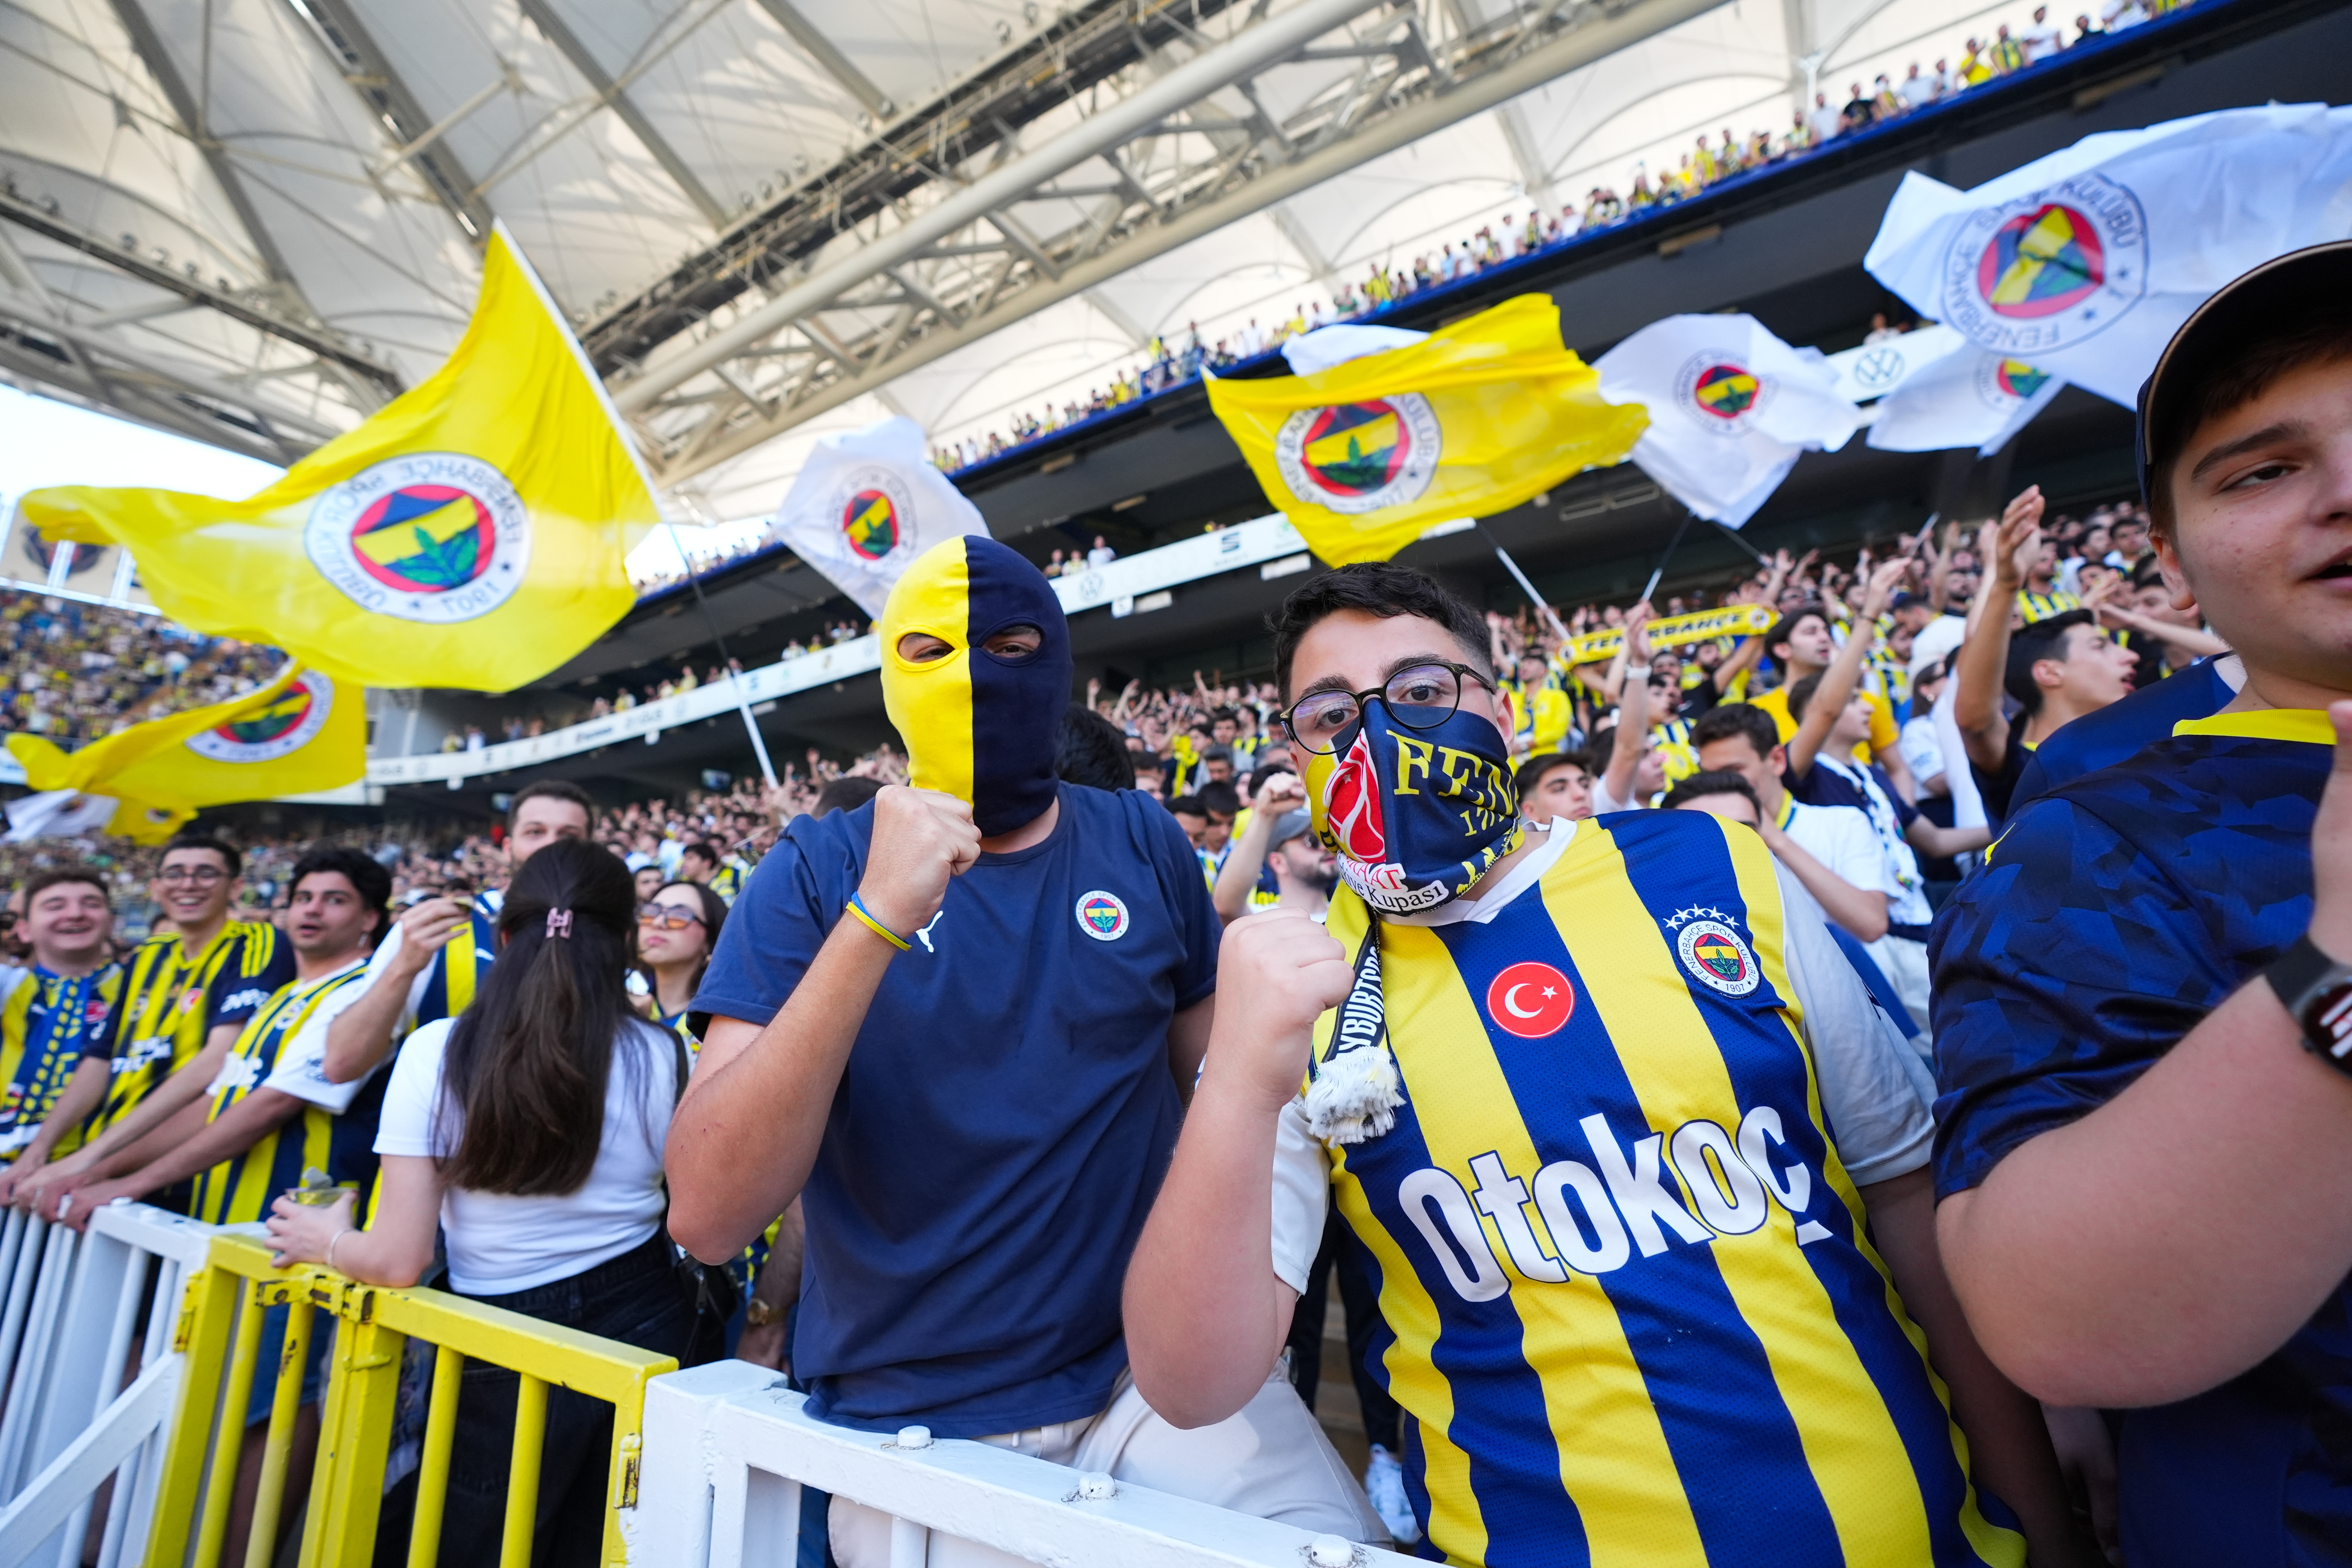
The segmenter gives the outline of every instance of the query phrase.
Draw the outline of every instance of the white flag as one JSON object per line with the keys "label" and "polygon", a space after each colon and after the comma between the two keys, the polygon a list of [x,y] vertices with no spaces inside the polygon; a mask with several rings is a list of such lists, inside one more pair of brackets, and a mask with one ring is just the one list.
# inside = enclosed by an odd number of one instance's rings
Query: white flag
{"label": "white flag", "polygon": [[1864,260],[1867,270],[1925,315],[1952,326],[1985,353],[2020,361],[2126,406],[2189,312],[2219,288],[2263,261],[2310,244],[2345,237],[2347,201],[2352,201],[2352,110],[2311,103],[2224,110],[2128,132],[2099,133],[1965,193],[1915,173],[1906,174]]}
{"label": "white flag", "polygon": [[1881,400],[1866,439],[1869,446],[1882,450],[1921,451],[1975,446],[1981,456],[1991,457],[2057,395],[2064,380],[2033,365],[1970,345],[1946,356],[1909,377]]}
{"label": "white flag", "polygon": [[911,419],[895,417],[855,432],[821,440],[806,460],[773,521],[774,535],[875,617],[880,615],[892,585],[908,563],[931,546],[951,537],[989,531],[981,513],[928,459],[924,432]]}
{"label": "white flag", "polygon": [[1632,451],[1633,460],[1696,514],[1737,529],[1756,511],[1785,479],[1802,449],[1837,451],[1860,424],[1856,409],[1838,394],[1836,375],[1817,350],[1792,348],[1747,315],[1679,315],[1664,319],[1634,333],[1596,362],[1601,397],[1613,404],[1639,403],[1648,408],[1651,425]]}
{"label": "white flag", "polygon": [[67,788],[33,794],[5,804],[7,829],[4,842],[21,843],[46,837],[71,837],[103,831],[114,816],[120,802],[111,797],[86,795]]}

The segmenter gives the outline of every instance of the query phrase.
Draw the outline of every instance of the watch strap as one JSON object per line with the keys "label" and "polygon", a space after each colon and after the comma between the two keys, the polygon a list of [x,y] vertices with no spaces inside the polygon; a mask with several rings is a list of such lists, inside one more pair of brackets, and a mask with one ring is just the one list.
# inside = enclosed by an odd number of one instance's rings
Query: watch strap
{"label": "watch strap", "polygon": [[[2296,1023],[2307,1047],[2347,1073],[2352,1073],[2352,965],[2341,963],[2317,948],[2305,933],[2264,972],[2266,980]],[[2332,993],[2337,995],[2335,1005],[2315,1015],[2313,1005],[2327,999]]]}

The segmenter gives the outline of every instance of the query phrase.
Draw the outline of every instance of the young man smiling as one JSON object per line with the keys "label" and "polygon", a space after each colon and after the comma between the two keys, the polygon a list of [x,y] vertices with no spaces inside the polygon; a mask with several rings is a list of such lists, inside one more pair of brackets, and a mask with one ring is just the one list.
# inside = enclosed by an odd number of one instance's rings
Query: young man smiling
{"label": "young man smiling", "polygon": [[2352,243],[2334,243],[2268,262],[2214,295],[2175,336],[2140,395],[2139,458],[2163,572],[2177,605],[2195,603],[2243,660],[2244,686],[2226,707],[2115,765],[2072,779],[2024,807],[1946,911],[1934,945],[1939,1077],[1938,1230],[1953,1282],[1987,1351],[2025,1387],[2053,1404],[2116,1412],[2122,1546],[2133,1567],[2332,1561],[2352,1537],[2352,1449],[2341,1436],[2352,1385],[2352,1089],[2345,1045],[2352,925]]}
{"label": "young man smiling", "polygon": [[[218,838],[185,835],[166,845],[150,891],[173,926],[173,934],[152,938],[133,953],[113,1028],[106,1039],[85,1041],[86,1053],[112,1053],[95,1135],[79,1151],[42,1167],[21,1159],[0,1181],[0,1190],[22,1206],[56,1217],[55,1201],[100,1160],[139,1139],[202,1096],[247,1020],[293,973],[293,952],[282,934],[266,923],[228,919],[243,863],[238,852]],[[79,1126],[92,1111],[74,1092],[79,1078],[49,1115],[65,1126]],[[158,1198],[168,1207],[181,1201],[176,1192]]]}
{"label": "young man smiling", "polygon": [[1127,1281],[1125,1322],[1139,1388],[1172,1422],[1214,1422],[1251,1395],[1291,1323],[1295,1268],[1320,1239],[1326,1189],[1376,1267],[1387,1340],[1372,1368],[1405,1412],[1408,1490],[1431,1549],[1454,1563],[1602,1561],[1660,1563],[2021,1564],[2026,1543],[1973,1489],[1926,1345],[1967,1431],[1969,1463],[2032,1526],[2040,1563],[2074,1563],[2070,1526],[2038,1411],[1982,1361],[1943,1281],[1933,1247],[1925,1073],[1757,837],[1691,811],[1523,826],[1505,773],[1515,723],[1488,668],[1480,617],[1417,571],[1371,563],[1332,571],[1292,594],[1275,624],[1276,664],[1320,827],[1339,849],[1344,884],[1325,926],[1278,910],[1234,923],[1223,936],[1220,1005],[1198,1091]]}
{"label": "young man smiling", "polygon": [[[108,1050],[121,1001],[125,973],[111,952],[112,914],[101,874],[90,868],[66,866],[35,873],[24,888],[25,914],[19,929],[26,940],[33,965],[0,1001],[0,1083],[5,1083],[5,1103],[0,1103],[0,1157],[38,1170],[58,1148],[70,1153],[82,1137],[85,1117],[100,1104],[111,1074]],[[70,1095],[80,1114],[48,1120],[62,1098]]]}

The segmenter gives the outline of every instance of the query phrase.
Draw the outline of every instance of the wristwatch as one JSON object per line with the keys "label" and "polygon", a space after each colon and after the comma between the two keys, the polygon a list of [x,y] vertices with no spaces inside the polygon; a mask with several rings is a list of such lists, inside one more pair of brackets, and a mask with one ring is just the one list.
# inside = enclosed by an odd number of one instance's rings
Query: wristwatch
{"label": "wristwatch", "polygon": [[2305,1046],[2339,1070],[2352,1076],[2352,965],[2338,962],[2314,945],[2306,933],[2264,972],[2264,976],[2301,1030]]}
{"label": "wristwatch", "polygon": [[745,1309],[745,1322],[749,1327],[764,1327],[783,1323],[788,1314],[788,1310],[764,1301],[754,1296],[747,1301]]}

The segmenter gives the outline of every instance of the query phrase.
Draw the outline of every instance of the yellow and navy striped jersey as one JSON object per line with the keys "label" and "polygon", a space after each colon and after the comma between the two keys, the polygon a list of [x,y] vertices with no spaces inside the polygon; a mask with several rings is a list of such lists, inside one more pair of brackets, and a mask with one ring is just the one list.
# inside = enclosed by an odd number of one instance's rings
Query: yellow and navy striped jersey
{"label": "yellow and navy striped jersey", "polygon": [[129,961],[108,1097],[96,1121],[99,1128],[110,1126],[134,1109],[160,1082],[202,1050],[208,1032],[217,1025],[246,1022],[279,987],[290,982],[294,969],[290,943],[276,928],[262,922],[230,921],[197,953],[187,953],[177,934],[148,940]]}
{"label": "yellow and navy striped jersey", "polygon": [[730,855],[722,862],[709,883],[711,889],[731,907],[752,869],[751,865],[738,855]]}
{"label": "yellow and navy striped jersey", "polygon": [[[337,1184],[368,1192],[379,1164],[373,1147],[388,1071],[377,1071],[341,1115],[309,1102],[293,1117],[261,1136],[243,1152],[209,1168],[197,1177],[193,1216],[215,1225],[260,1222],[277,1195],[299,1184],[305,1168],[317,1167]],[[266,1082],[278,1065],[282,1050],[327,997],[348,985],[365,983],[365,964],[358,963],[310,984],[290,982],[277,991],[248,1022],[214,1084],[205,1121],[216,1121]],[[364,1211],[354,1221],[364,1225]]]}
{"label": "yellow and navy striped jersey", "polygon": [[[1866,1229],[1867,1213],[1829,1126],[1773,861],[1759,838],[1688,813],[1647,813],[1584,823],[1533,885],[1490,913],[1443,924],[1381,923],[1379,955],[1386,1026],[1405,1098],[1390,1131],[1328,1153],[1336,1206],[1371,1262],[1381,1318],[1368,1363],[1405,1413],[1406,1487],[1435,1552],[1452,1563],[1843,1564],[1850,1568],[2018,1568],[2025,1545],[1981,1512],[1938,1382]],[[1368,927],[1365,906],[1344,890],[1330,910],[1330,933],[1356,952]],[[1318,1025],[1320,1057],[1338,1015]]]}
{"label": "yellow and navy striped jersey", "polygon": [[[0,1003],[0,1159],[11,1161],[32,1141],[84,1057],[109,1058],[125,979],[124,966],[110,961],[87,975],[65,977],[35,966]],[[84,1142],[85,1126],[66,1130],[54,1144],[53,1154],[69,1153]]]}
{"label": "yellow and navy striped jersey", "polygon": [[1651,735],[1661,754],[1664,779],[1669,787],[1700,771],[1698,756],[1691,739],[1691,726],[1687,721],[1678,718],[1653,726]]}
{"label": "yellow and navy striped jersey", "polygon": [[2017,606],[2025,622],[2032,624],[2082,606],[2078,595],[2063,591],[2054,591],[2049,594],[2037,594],[2020,590],[2016,596]]}
{"label": "yellow and navy striped jersey", "polygon": [[440,1019],[456,1017],[466,1010],[495,960],[497,949],[495,915],[478,900],[470,910],[470,918],[435,955],[424,973],[414,1016],[407,1025],[408,1030]]}

